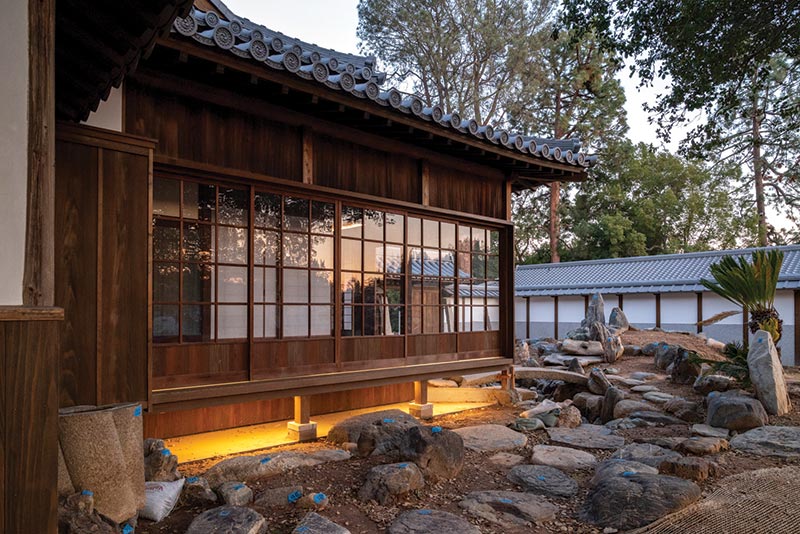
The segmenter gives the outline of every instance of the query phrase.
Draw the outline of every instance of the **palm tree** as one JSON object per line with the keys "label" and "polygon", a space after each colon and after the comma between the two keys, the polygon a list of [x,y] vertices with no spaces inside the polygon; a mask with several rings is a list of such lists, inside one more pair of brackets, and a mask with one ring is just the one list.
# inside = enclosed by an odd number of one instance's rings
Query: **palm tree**
{"label": "palm tree", "polygon": [[[714,280],[701,279],[701,284],[718,295],[742,307],[750,314],[749,328],[752,334],[760,329],[770,332],[776,344],[782,336],[782,322],[774,305],[777,283],[784,257],[783,252],[773,249],[754,251],[750,262],[744,257],[735,258],[728,255],[709,267]],[[706,324],[712,323],[739,312],[725,312],[702,322]]]}

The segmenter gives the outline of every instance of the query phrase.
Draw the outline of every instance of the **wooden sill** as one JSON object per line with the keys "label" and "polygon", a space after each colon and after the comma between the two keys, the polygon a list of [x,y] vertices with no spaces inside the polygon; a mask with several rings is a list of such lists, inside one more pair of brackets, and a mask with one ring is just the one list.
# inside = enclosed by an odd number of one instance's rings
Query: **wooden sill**
{"label": "wooden sill", "polygon": [[0,305],[0,322],[45,321],[60,321],[64,320],[64,308],[52,307],[11,306]]}
{"label": "wooden sill", "polygon": [[304,396],[437,378],[445,376],[449,373],[465,371],[471,373],[490,372],[508,368],[514,360],[500,357],[492,357],[434,363],[400,366],[377,369],[339,372],[286,378],[286,377],[248,382],[159,390],[152,393],[150,412],[160,412],[196,408],[216,405],[295,396]]}

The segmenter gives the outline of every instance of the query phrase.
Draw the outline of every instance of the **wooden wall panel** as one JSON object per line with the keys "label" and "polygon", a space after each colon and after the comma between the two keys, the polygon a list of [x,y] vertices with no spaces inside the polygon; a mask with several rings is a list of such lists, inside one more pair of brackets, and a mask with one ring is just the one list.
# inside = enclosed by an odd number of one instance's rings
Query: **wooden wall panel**
{"label": "wooden wall panel", "polygon": [[412,335],[408,336],[408,357],[442,354],[451,354],[457,352],[457,334],[421,334],[419,335]]}
{"label": "wooden wall panel", "polygon": [[62,348],[60,362],[60,374],[59,401],[60,406],[97,403],[95,380],[96,375],[97,305],[98,153],[98,148],[76,143],[60,141],[56,144],[57,173],[56,182],[55,223],[58,230],[55,245],[55,304],[65,310],[65,319],[61,325]]}
{"label": "wooden wall panel", "polygon": [[376,336],[372,337],[343,337],[341,341],[341,356],[342,362],[359,362],[400,358],[404,358],[404,340],[402,336]]}
{"label": "wooden wall panel", "polygon": [[59,320],[7,321],[0,309],[0,423],[0,533],[55,533],[57,529],[56,496],[58,428],[57,424],[58,390]]}
{"label": "wooden wall panel", "polygon": [[149,226],[148,187],[149,157],[104,149],[102,161],[102,242],[100,246],[102,271],[100,281],[102,304],[102,312],[98,319],[99,368],[98,403],[105,403],[139,401],[147,399],[147,327],[149,286],[148,281],[148,230]]}
{"label": "wooden wall panel", "polygon": [[313,367],[318,372],[335,363],[334,346],[334,339],[292,339],[268,341],[258,341],[253,344],[253,365],[254,379],[262,379],[291,374],[297,375],[309,372],[309,367]]}
{"label": "wooden wall panel", "polygon": [[[161,413],[145,413],[144,432],[145,437],[169,438],[189,434],[291,419],[293,415],[293,397],[283,398]],[[388,404],[410,401],[413,397],[413,383],[404,383],[386,386],[366,388],[311,396],[311,415],[354,409],[361,409]]]}
{"label": "wooden wall panel", "polygon": [[491,354],[499,355],[501,351],[500,338],[500,331],[490,331],[488,332],[472,332],[459,334],[459,345],[461,352],[486,351],[493,353]]}
{"label": "wooden wall panel", "polygon": [[429,165],[429,201],[431,206],[492,217],[500,219],[506,219],[506,188],[504,182],[458,171],[435,165]]}
{"label": "wooden wall panel", "polygon": [[186,98],[182,98],[129,82],[125,88],[125,130],[129,133],[157,139],[157,154],[164,156],[258,173],[289,180],[302,181],[302,132],[300,128],[290,126],[231,109]]}
{"label": "wooden wall panel", "polygon": [[236,343],[157,345],[153,346],[153,390],[207,384],[214,384],[247,380],[249,375],[248,343]]}
{"label": "wooden wall panel", "polygon": [[420,203],[420,190],[417,160],[409,157],[385,152],[325,136],[317,135],[314,139],[314,183],[318,185],[409,202]]}

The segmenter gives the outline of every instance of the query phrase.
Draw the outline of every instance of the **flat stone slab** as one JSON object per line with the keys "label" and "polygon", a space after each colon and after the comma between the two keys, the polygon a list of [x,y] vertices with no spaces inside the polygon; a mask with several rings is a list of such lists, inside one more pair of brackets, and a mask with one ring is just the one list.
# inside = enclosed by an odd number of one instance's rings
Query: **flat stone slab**
{"label": "flat stone slab", "polygon": [[651,391],[643,394],[643,398],[648,401],[659,404],[662,404],[674,399],[674,396],[670,394],[658,391]]}
{"label": "flat stone slab", "polygon": [[349,530],[316,513],[312,512],[307,514],[291,533],[293,534],[351,534]]}
{"label": "flat stone slab", "polygon": [[536,379],[559,380],[569,383],[583,385],[587,385],[587,376],[585,375],[564,370],[558,370],[550,368],[514,366],[515,377],[518,379]]}
{"label": "flat stone slab", "polygon": [[488,458],[488,461],[498,466],[510,468],[520,464],[524,462],[525,458],[523,456],[515,454],[503,452],[500,452]]}
{"label": "flat stone slab", "polygon": [[527,442],[527,437],[523,434],[501,425],[490,424],[465,427],[452,430],[462,437],[465,447],[472,450],[481,451],[494,451],[514,449],[524,447]]}
{"label": "flat stone slab", "polygon": [[238,456],[226,459],[216,464],[206,471],[205,476],[211,488],[216,488],[228,481],[246,481],[287,471],[295,468],[313,466],[328,462],[348,460],[351,456],[350,452],[339,449],[325,449],[306,453],[290,451],[273,454],[249,456],[249,455]]}
{"label": "flat stone slab", "polygon": [[596,458],[592,454],[571,448],[545,445],[538,445],[534,447],[531,461],[535,464],[551,466],[569,472],[584,469],[593,468],[597,462]]}
{"label": "flat stone slab", "polygon": [[528,492],[544,496],[564,498],[575,496],[578,490],[578,484],[574,479],[562,471],[554,467],[542,465],[520,465],[513,468],[508,475],[508,480],[522,487]]}
{"label": "flat stone slab", "polygon": [[655,426],[686,425],[686,422],[671,415],[656,411],[648,410],[643,411],[635,411],[628,415],[628,418],[633,419],[639,419]]}
{"label": "flat stone slab", "polygon": [[420,509],[405,512],[398,516],[387,530],[387,534],[425,534],[438,533],[481,534],[481,530],[463,518],[447,512],[436,510]]}
{"label": "flat stone slab", "polygon": [[625,445],[625,438],[614,434],[612,430],[604,426],[584,424],[576,428],[566,428],[556,427],[546,429],[551,441],[560,444],[589,449],[600,449],[615,450]]}
{"label": "flat stone slab", "polygon": [[698,436],[705,437],[714,437],[719,438],[728,439],[730,432],[728,429],[710,426],[706,424],[694,424],[691,429],[691,433]]}
{"label": "flat stone slab", "polygon": [[595,473],[590,482],[591,485],[596,485],[606,478],[614,476],[621,476],[625,475],[629,476],[637,473],[654,474],[658,474],[659,470],[655,467],[650,466],[636,461],[619,459],[608,459],[598,464],[595,469]]}
{"label": "flat stone slab", "polygon": [[264,517],[250,508],[228,505],[207,510],[193,519],[185,534],[265,534],[268,526]]}
{"label": "flat stone slab", "polygon": [[449,378],[458,383],[460,387],[475,387],[500,381],[500,372],[490,372],[488,373],[481,373],[465,375]]}
{"label": "flat stone slab", "polygon": [[458,505],[471,515],[502,525],[515,525],[524,526],[554,520],[559,508],[529,493],[506,491],[476,491],[466,495]]}
{"label": "flat stone slab", "polygon": [[646,383],[643,381],[629,378],[625,378],[620,382],[625,385],[632,388],[639,387],[643,386]]}
{"label": "flat stone slab", "polygon": [[433,387],[457,387],[459,386],[457,382],[453,380],[445,379],[428,379],[428,386]]}
{"label": "flat stone slab", "polygon": [[657,387],[652,385],[648,385],[644,384],[645,385],[638,385],[634,386],[631,390],[632,392],[641,393],[654,392],[659,391]]}
{"label": "flat stone slab", "polygon": [[573,359],[577,359],[581,367],[585,367],[598,364],[603,363],[603,359],[601,357],[591,356],[582,356],[559,354],[549,354],[543,358],[543,363],[547,365],[562,366],[569,366],[569,365]]}
{"label": "flat stone slab", "polygon": [[632,379],[644,381],[650,381],[658,379],[660,376],[654,373],[644,372],[635,372],[630,374],[630,378]]}
{"label": "flat stone slab", "polygon": [[739,434],[730,441],[731,448],[759,456],[768,456],[788,458],[795,458],[800,457],[800,427],[764,426]]}

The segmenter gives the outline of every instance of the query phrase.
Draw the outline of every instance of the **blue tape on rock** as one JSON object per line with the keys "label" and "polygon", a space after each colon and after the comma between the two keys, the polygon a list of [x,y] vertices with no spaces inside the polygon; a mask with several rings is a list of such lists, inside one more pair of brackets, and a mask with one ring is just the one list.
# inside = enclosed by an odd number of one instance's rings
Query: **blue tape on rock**
{"label": "blue tape on rock", "polygon": [[295,532],[306,532],[310,531],[310,528],[307,526],[300,526],[295,529]]}
{"label": "blue tape on rock", "polygon": [[296,503],[302,496],[302,492],[298,491],[294,491],[287,496],[287,499],[289,503]]}
{"label": "blue tape on rock", "polygon": [[499,503],[510,504],[514,502],[510,499],[506,498],[502,498],[498,500],[501,502]]}
{"label": "blue tape on rock", "polygon": [[541,481],[545,481],[546,479],[547,478],[543,475],[539,475],[538,474],[537,479]]}
{"label": "blue tape on rock", "polygon": [[763,341],[763,338],[761,337],[759,338],[758,338],[757,342],[760,343],[764,342]]}
{"label": "blue tape on rock", "polygon": [[134,410],[134,416],[138,416],[137,417],[142,415],[142,410],[141,406],[136,406],[136,408]]}
{"label": "blue tape on rock", "polygon": [[431,432],[434,433],[440,433],[442,432],[442,428],[439,426],[435,426],[431,428]]}
{"label": "blue tape on rock", "polygon": [[632,476],[638,473],[634,471],[624,471],[621,476],[628,477]]}
{"label": "blue tape on rock", "polygon": [[194,476],[187,478],[187,480],[186,481],[191,484],[195,483],[198,481],[198,477]]}
{"label": "blue tape on rock", "polygon": [[226,517],[230,515],[230,510],[223,510],[219,512],[219,517]]}
{"label": "blue tape on rock", "polygon": [[383,421],[383,423],[394,423],[395,421],[394,419],[388,418],[384,418]]}
{"label": "blue tape on rock", "polygon": [[423,509],[419,510],[418,509],[418,514],[421,515],[430,515],[432,514],[431,510]]}
{"label": "blue tape on rock", "polygon": [[404,468],[408,467],[408,463],[401,463],[396,465],[398,466],[397,467],[402,469],[406,469]]}
{"label": "blue tape on rock", "polygon": [[128,524],[124,526],[122,530],[122,534],[130,534],[134,532],[134,528],[130,525]]}
{"label": "blue tape on rock", "polygon": [[261,459],[260,463],[263,464],[265,464],[269,462],[273,458],[269,457],[264,457],[266,458]]}
{"label": "blue tape on rock", "polygon": [[166,448],[161,451],[161,453],[162,455],[167,456],[171,455],[171,453],[170,449]]}
{"label": "blue tape on rock", "polygon": [[318,493],[314,495],[313,500],[316,504],[320,504],[327,499],[326,495],[323,493]]}
{"label": "blue tape on rock", "polygon": [[246,486],[242,483],[236,484],[238,485],[233,486],[233,489],[238,491],[239,490],[243,489]]}
{"label": "blue tape on rock", "polygon": [[94,495],[92,491],[86,489],[81,492],[82,495],[90,496],[92,496]]}

